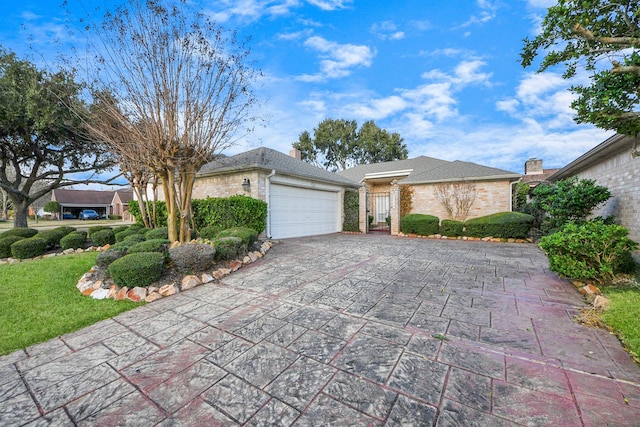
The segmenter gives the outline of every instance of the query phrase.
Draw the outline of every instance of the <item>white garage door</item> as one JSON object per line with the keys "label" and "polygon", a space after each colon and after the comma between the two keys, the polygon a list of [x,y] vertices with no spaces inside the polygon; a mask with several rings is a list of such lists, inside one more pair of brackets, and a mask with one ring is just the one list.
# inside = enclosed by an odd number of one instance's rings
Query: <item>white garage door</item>
{"label": "white garage door", "polygon": [[334,233],[339,231],[339,193],[335,192],[301,188],[284,185],[272,184],[270,188],[270,221],[272,238],[287,238]]}

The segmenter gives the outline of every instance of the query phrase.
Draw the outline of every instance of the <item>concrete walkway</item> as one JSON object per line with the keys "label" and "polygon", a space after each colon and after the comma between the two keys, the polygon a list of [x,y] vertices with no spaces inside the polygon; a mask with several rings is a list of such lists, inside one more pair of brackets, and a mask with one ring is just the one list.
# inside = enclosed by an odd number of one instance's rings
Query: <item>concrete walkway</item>
{"label": "concrete walkway", "polygon": [[205,425],[354,425],[499,426],[503,425],[558,426],[638,425],[640,421],[640,371],[610,333],[575,324],[571,319],[583,302],[572,286],[548,271],[546,258],[534,245],[430,240],[381,236],[333,235],[285,241],[275,246],[265,258],[225,278],[220,284],[209,284],[139,308],[77,332],[0,358],[0,425],[200,426]]}

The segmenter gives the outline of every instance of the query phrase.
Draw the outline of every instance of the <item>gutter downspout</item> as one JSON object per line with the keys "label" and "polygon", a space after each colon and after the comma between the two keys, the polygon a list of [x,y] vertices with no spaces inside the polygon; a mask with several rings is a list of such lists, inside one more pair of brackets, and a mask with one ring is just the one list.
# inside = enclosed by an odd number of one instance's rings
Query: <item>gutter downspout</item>
{"label": "gutter downspout", "polygon": [[271,232],[271,214],[270,191],[270,183],[271,183],[270,179],[274,176],[276,175],[276,171],[274,170],[273,169],[269,175],[267,175],[265,183],[266,189],[266,199],[268,204],[267,227],[266,233],[268,238],[270,239],[272,237]]}

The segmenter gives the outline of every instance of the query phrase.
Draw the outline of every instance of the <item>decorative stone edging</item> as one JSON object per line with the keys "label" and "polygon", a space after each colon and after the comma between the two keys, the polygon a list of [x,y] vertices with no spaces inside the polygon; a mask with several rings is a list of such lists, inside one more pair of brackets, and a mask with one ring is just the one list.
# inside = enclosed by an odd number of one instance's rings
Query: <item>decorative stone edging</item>
{"label": "decorative stone edging", "polygon": [[[203,273],[200,277],[193,275],[184,276],[180,284],[174,283],[160,287],[152,286],[147,287],[121,288],[114,284],[110,285],[96,278],[96,266],[91,269],[80,278],[76,286],[81,293],[94,299],[113,299],[117,301],[126,299],[136,302],[144,301],[149,303],[174,294],[208,283],[214,282],[263,257],[274,244],[270,241],[264,241],[259,250],[248,253],[242,260],[237,259],[230,262],[227,268],[220,268],[213,270],[211,274]],[[95,250],[108,250],[108,245]]]}
{"label": "decorative stone edging", "polygon": [[484,237],[484,238],[464,236],[451,237],[443,235],[437,234],[425,236],[421,235],[413,234],[406,234],[401,232],[397,235],[405,237],[424,238],[432,239],[449,240],[479,241],[491,242],[514,243],[532,243],[535,241],[531,238],[523,239],[508,238],[504,238]]}

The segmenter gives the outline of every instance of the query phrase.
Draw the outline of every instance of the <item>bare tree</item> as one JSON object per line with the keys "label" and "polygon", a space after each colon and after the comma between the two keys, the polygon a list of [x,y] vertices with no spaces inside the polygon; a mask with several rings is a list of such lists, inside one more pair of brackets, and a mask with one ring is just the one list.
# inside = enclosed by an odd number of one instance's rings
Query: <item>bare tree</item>
{"label": "bare tree", "polygon": [[465,221],[474,202],[477,196],[477,189],[474,183],[466,181],[461,182],[436,184],[434,191],[435,195],[446,211],[449,218],[459,221]]}
{"label": "bare tree", "polygon": [[250,109],[257,101],[250,87],[259,73],[248,66],[249,50],[230,33],[210,21],[200,13],[191,12],[186,1],[175,3],[168,0],[134,0],[106,17],[101,27],[95,28],[100,54],[97,87],[103,88],[94,92],[102,100],[95,115],[99,122],[88,125],[95,137],[108,143],[130,171],[143,170],[159,177],[167,206],[170,241],[187,241],[190,236],[191,197],[196,171],[248,132],[254,120]]}

